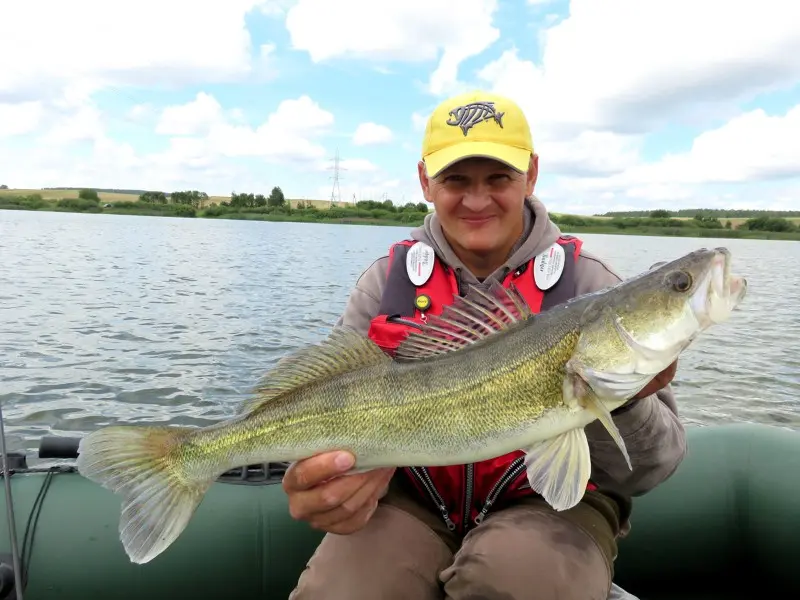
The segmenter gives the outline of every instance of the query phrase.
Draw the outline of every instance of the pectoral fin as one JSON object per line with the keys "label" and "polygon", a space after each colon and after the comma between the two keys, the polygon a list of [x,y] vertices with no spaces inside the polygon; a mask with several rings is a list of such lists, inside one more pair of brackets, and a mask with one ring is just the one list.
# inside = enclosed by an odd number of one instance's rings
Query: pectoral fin
{"label": "pectoral fin", "polygon": [[628,468],[632,471],[632,465],[627,451],[626,446],[609,410],[590,389],[585,398],[586,405],[586,409],[596,416],[617,445],[624,457]]}
{"label": "pectoral fin", "polygon": [[631,462],[623,439],[608,408],[588,384],[583,379],[580,375],[569,371],[563,382],[563,397],[566,404],[573,409],[581,407],[588,411],[599,420],[617,445],[624,457],[628,467],[632,470]]}
{"label": "pectoral fin", "polygon": [[540,494],[557,511],[566,510],[576,505],[584,495],[591,472],[591,462],[588,441],[583,428],[576,428],[550,439],[539,442],[527,449],[524,463],[526,467],[528,480],[533,490]]}

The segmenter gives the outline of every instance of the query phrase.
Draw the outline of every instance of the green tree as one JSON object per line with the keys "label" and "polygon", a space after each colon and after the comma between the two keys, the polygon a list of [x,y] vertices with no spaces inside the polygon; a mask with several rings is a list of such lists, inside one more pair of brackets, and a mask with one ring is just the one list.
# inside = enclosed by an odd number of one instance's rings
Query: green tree
{"label": "green tree", "polygon": [[203,202],[208,199],[208,195],[206,193],[195,190],[190,190],[188,191],[180,191],[172,192],[169,197],[170,202],[174,204],[182,204],[191,206],[196,209],[200,208]]}
{"label": "green tree", "polygon": [[168,200],[166,194],[160,191],[148,191],[143,193],[139,197],[139,201],[151,203],[156,204],[167,204]]}
{"label": "green tree", "polygon": [[772,217],[762,216],[749,219],[739,227],[743,229],[777,232],[794,232],[797,228],[792,222],[785,218],[779,217]]}
{"label": "green tree", "polygon": [[82,189],[78,191],[78,196],[80,199],[87,200],[99,201],[99,196],[96,190],[92,189]]}
{"label": "green tree", "polygon": [[276,186],[272,190],[267,200],[267,205],[277,207],[284,206],[285,202],[285,198],[283,193],[280,187]]}

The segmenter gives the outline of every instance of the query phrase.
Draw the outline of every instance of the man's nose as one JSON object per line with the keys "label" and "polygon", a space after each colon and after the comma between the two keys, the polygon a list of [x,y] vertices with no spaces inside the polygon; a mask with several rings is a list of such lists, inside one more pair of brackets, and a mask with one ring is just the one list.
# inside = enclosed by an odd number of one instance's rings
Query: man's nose
{"label": "man's nose", "polygon": [[479,212],[488,207],[491,202],[491,195],[490,188],[487,186],[478,184],[471,186],[464,194],[462,201],[463,206],[468,209],[475,212]]}

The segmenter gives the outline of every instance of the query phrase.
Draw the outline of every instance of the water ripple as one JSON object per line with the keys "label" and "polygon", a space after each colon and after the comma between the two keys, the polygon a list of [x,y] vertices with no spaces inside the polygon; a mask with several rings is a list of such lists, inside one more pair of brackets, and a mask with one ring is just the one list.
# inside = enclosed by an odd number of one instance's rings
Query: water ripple
{"label": "water ripple", "polygon": [[[394,241],[407,236],[407,228],[392,228],[0,211],[0,371],[3,380],[0,395],[9,427],[9,446],[34,451],[42,434],[79,435],[111,423],[166,423],[202,426],[231,415],[261,377],[280,357],[325,335],[341,313],[349,291],[360,273]],[[630,276],[654,263],[707,244],[727,245],[733,251],[737,270],[749,277],[750,296],[734,319],[711,331],[683,356],[675,384],[684,422],[705,424],[735,420],[759,421],[800,429],[800,336],[795,335],[800,318],[793,308],[800,305],[800,243],[585,235],[585,247],[607,258],[620,273]]]}

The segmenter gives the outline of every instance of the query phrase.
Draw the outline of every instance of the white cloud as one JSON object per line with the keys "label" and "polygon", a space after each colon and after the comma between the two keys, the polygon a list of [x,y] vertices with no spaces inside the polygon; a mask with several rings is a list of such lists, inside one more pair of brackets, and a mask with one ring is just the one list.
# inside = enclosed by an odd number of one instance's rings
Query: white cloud
{"label": "white cloud", "polygon": [[287,11],[293,4],[295,0],[265,0],[260,3],[259,9],[262,14],[269,17],[283,17]]}
{"label": "white cloud", "polygon": [[163,110],[155,133],[167,135],[197,135],[206,134],[211,127],[219,123],[222,118],[222,108],[218,101],[212,96],[203,92],[199,92],[194,101],[181,105],[168,106]]}
{"label": "white cloud", "polygon": [[270,162],[283,164],[323,159],[326,153],[324,146],[313,140],[326,131],[334,121],[333,114],[323,109],[308,96],[302,96],[296,99],[289,99],[281,102],[275,112],[270,115],[265,122],[254,129],[245,125],[233,125],[226,119],[222,119],[210,126],[208,136],[202,140],[206,153],[211,156],[238,157],[258,157]]}
{"label": "white cloud", "polygon": [[31,101],[14,104],[8,104],[0,103],[0,139],[7,137],[19,135],[24,135],[33,132],[39,125],[43,117],[43,107],[41,102]]}
{"label": "white cloud", "polygon": [[572,133],[588,128],[638,134],[670,119],[689,119],[718,114],[718,110],[767,90],[793,85],[800,81],[800,5],[782,0],[764,0],[755,12],[750,4],[725,0],[652,0],[646,3],[639,0],[572,0],[568,17],[544,32],[542,64],[519,60],[514,50],[486,66],[478,77],[497,90],[523,100],[532,115],[549,128]]}
{"label": "white cloud", "polygon": [[642,141],[639,136],[627,136],[610,133],[587,130],[572,138],[562,140],[547,138],[540,143],[534,142],[534,149],[540,156],[540,168],[549,173],[568,173],[574,176],[608,175],[621,172],[640,163],[640,149]]}
{"label": "white cloud", "polygon": [[126,118],[133,122],[142,122],[150,118],[154,114],[155,110],[154,106],[150,103],[144,102],[135,105],[128,110],[126,114]]}
{"label": "white cloud", "polygon": [[448,93],[458,85],[457,76],[459,66],[466,59],[482,52],[499,38],[500,32],[492,23],[492,17],[497,7],[497,0],[453,0],[434,2],[427,0],[407,0],[403,2],[377,2],[373,0],[299,0],[287,13],[286,25],[294,48],[307,51],[312,61],[318,63],[338,58],[345,58],[383,62],[389,61],[418,62],[439,60],[438,66],[430,76],[429,89],[434,94]]}
{"label": "white cloud", "polygon": [[[738,104],[763,92],[800,84],[800,5],[774,0],[766,0],[755,13],[747,4],[709,0],[700,4],[686,0],[665,1],[609,0],[599,4],[588,0],[571,0],[567,18],[541,32],[541,62],[522,60],[514,47],[476,71],[478,86],[512,97],[521,105],[530,121],[543,173],[582,178],[562,185],[560,189],[616,193],[653,201],[692,196],[686,186],[709,180],[723,181],[784,173],[793,151],[786,145],[759,153],[742,151],[739,157],[729,156],[736,146],[715,143],[722,133],[698,137],[691,156],[669,157],[657,164],[646,165],[640,154],[645,135],[661,127],[687,123],[690,127],[714,126],[739,114]],[[738,148],[755,148],[752,143]],[[715,35],[710,44],[709,31]]]}
{"label": "white cloud", "polygon": [[186,138],[171,138],[171,152],[188,159],[204,157],[209,160],[219,157],[257,157],[277,163],[318,160],[325,155],[324,146],[312,140],[324,133],[334,122],[333,114],[321,108],[318,103],[307,96],[282,101],[277,108],[262,124],[255,128],[236,122],[242,120],[241,110],[224,111],[219,103],[213,96],[200,92],[192,102],[166,108],[156,129],[157,133],[174,136],[194,136]]}
{"label": "white cloud", "polygon": [[385,126],[371,122],[366,122],[360,124],[357,128],[352,138],[353,143],[358,146],[366,145],[383,144],[393,141],[393,135],[391,129]]}
{"label": "white cloud", "polygon": [[[797,207],[800,199],[800,103],[782,115],[768,115],[761,108],[737,116],[718,128],[704,132],[696,137],[688,151],[666,155],[650,164],[638,161],[608,176],[558,177],[552,183],[541,186],[544,197],[559,198],[557,210],[563,212],[605,212],[612,205],[619,210],[664,207],[755,208],[788,209]],[[752,191],[769,180],[786,183],[770,186],[768,194],[761,190],[756,197]],[[546,151],[539,164],[544,173],[548,170]]]}
{"label": "white cloud", "polygon": [[[166,149],[150,153],[139,153],[129,145],[110,138],[106,132],[102,115],[91,101],[64,103],[60,112],[51,111],[40,135],[32,139],[34,149],[16,153],[13,148],[0,146],[0,164],[16,178],[7,185],[37,187],[61,185],[174,189],[181,187],[204,189],[211,193],[228,193],[232,186],[261,185],[262,173],[234,161],[242,159],[254,159],[286,167],[311,168],[314,163],[325,159],[327,152],[320,139],[334,122],[333,115],[307,96],[284,100],[260,125],[254,127],[242,122],[240,111],[223,109],[213,96],[201,92],[192,102],[164,109],[158,127],[167,139]],[[368,161],[356,160],[348,165],[353,171],[368,172],[375,169]]]}
{"label": "white cloud", "polygon": [[769,116],[761,108],[737,116],[718,128],[704,132],[694,139],[690,150],[686,153],[667,155],[652,164],[641,164],[609,179],[608,184],[622,186],[723,183],[740,183],[790,177],[800,177],[800,104],[780,116]]}
{"label": "white cloud", "polygon": [[412,115],[412,126],[415,132],[423,132],[425,129],[427,124],[428,116],[421,114],[415,111]]}
{"label": "white cloud", "polygon": [[361,172],[374,172],[380,169],[373,163],[367,159],[348,159],[340,161],[340,168],[346,171]]}
{"label": "white cloud", "polygon": [[[235,0],[204,4],[201,11],[194,0],[143,0],[133,3],[111,3],[101,0],[72,0],[68,2],[45,2],[41,0],[28,0],[24,2],[0,2],[0,22],[5,26],[0,41],[0,56],[14,59],[0,61],[0,102],[57,97],[65,87],[79,83],[90,89],[130,85],[162,85],[177,86],[188,83],[228,81],[246,76],[250,72],[252,55],[251,40],[245,25],[245,15],[258,4],[258,0]],[[47,40],[60,40],[57,49],[47,49]]]}

